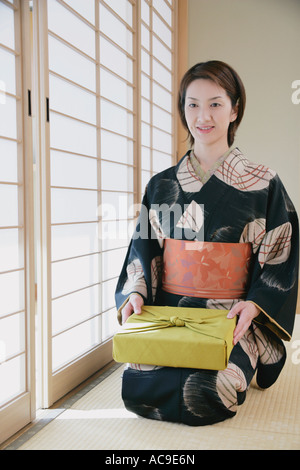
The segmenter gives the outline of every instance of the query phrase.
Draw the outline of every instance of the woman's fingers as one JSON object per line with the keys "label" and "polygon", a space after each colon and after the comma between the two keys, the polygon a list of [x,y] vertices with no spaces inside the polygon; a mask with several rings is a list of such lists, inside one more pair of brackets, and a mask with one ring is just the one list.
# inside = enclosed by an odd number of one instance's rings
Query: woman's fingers
{"label": "woman's fingers", "polygon": [[241,301],[239,302],[233,306],[233,307],[229,312],[227,316],[227,318],[234,318],[234,316],[239,315],[244,306],[244,304],[247,302]]}
{"label": "woman's fingers", "polygon": [[143,299],[140,295],[134,294],[133,293],[130,297],[130,301],[132,305],[134,313],[139,314],[141,313],[141,307],[142,307],[144,303]]}
{"label": "woman's fingers", "polygon": [[129,316],[133,313],[140,314],[141,312],[141,308],[144,303],[143,299],[140,295],[136,294],[132,294],[129,299],[129,300],[122,310],[122,323],[125,323]]}
{"label": "woman's fingers", "polygon": [[237,314],[239,317],[237,325],[234,331],[233,338],[233,345],[237,344],[246,332],[250,326],[253,319],[259,314],[260,311],[253,302],[241,301],[236,304],[227,315],[227,318],[234,318]]}

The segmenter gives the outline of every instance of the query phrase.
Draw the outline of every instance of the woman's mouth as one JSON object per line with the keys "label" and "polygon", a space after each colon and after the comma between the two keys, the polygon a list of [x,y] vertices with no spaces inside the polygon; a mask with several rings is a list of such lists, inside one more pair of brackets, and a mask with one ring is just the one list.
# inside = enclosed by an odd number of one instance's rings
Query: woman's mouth
{"label": "woman's mouth", "polygon": [[198,126],[197,129],[201,134],[206,134],[211,132],[214,128],[214,126]]}

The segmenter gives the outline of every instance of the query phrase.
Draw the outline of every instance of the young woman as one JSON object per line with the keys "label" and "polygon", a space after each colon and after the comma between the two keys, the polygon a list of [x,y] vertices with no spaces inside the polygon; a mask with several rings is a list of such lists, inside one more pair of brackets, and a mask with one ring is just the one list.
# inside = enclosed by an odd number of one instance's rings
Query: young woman
{"label": "young woman", "polygon": [[[181,120],[189,135],[191,148],[177,165],[154,176],[147,185],[135,234],[132,238],[116,290],[116,299],[120,324],[133,313],[140,313],[143,304],[212,308],[229,310],[228,317],[239,316],[234,333],[234,345],[227,369],[220,371],[186,369],[129,364],[123,375],[122,394],[126,408],[148,418],[181,422],[191,425],[211,424],[234,416],[238,406],[244,401],[247,389],[256,371],[256,381],[261,388],[267,388],[275,382],[285,362],[286,352],[282,340],[290,340],[293,329],[297,296],[298,254],[298,219],[294,208],[277,173],[263,165],[249,162],[239,149],[233,147],[235,133],[243,117],[246,98],[243,84],[237,73],[228,65],[217,60],[194,65],[183,77],[179,92],[178,107]],[[191,243],[202,242],[207,262],[198,270],[184,269],[178,255],[180,239]],[[225,259],[230,260],[229,266],[224,265]]]}

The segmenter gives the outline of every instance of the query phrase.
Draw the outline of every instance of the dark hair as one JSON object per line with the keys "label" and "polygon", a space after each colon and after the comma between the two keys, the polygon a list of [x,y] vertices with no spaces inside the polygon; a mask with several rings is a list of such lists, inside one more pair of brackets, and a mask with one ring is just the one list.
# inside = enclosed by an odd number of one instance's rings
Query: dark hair
{"label": "dark hair", "polygon": [[194,80],[201,79],[207,79],[212,81],[225,90],[230,99],[233,108],[238,104],[237,116],[236,120],[229,125],[227,138],[229,147],[233,144],[236,131],[242,119],[244,113],[246,101],[246,95],[244,86],[241,79],[232,67],[222,61],[212,60],[213,61],[202,62],[195,65],[186,72],[181,81],[178,97],[178,109],[182,124],[187,131],[192,146],[194,142],[194,139],[189,130],[185,117],[185,105],[186,91],[188,87]]}

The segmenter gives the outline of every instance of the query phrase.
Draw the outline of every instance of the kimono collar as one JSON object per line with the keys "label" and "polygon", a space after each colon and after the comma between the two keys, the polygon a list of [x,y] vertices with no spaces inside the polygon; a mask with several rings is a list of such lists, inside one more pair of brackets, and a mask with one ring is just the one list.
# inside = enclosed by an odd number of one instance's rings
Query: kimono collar
{"label": "kimono collar", "polygon": [[[236,171],[236,164],[241,165],[240,171],[244,171],[247,160],[243,156],[238,148],[233,148],[226,152],[207,173],[204,172],[196,158],[197,157],[192,158],[192,150],[189,150],[185,156],[180,160],[176,166],[176,176],[179,183],[184,192],[193,193],[200,191],[206,182],[213,176],[217,176],[219,179],[224,180],[224,177],[222,173],[222,169],[226,162],[236,160],[234,167],[235,169],[233,176],[229,175],[234,181],[228,181],[228,171],[226,173],[226,183],[232,185],[239,176]],[[202,181],[203,172],[205,176],[204,181]]]}
{"label": "kimono collar", "polygon": [[189,156],[190,162],[196,175],[204,185],[208,180],[215,172],[219,166],[220,166],[230,153],[232,149],[229,149],[225,154],[221,156],[207,172],[204,171],[194,153],[192,149]]}

